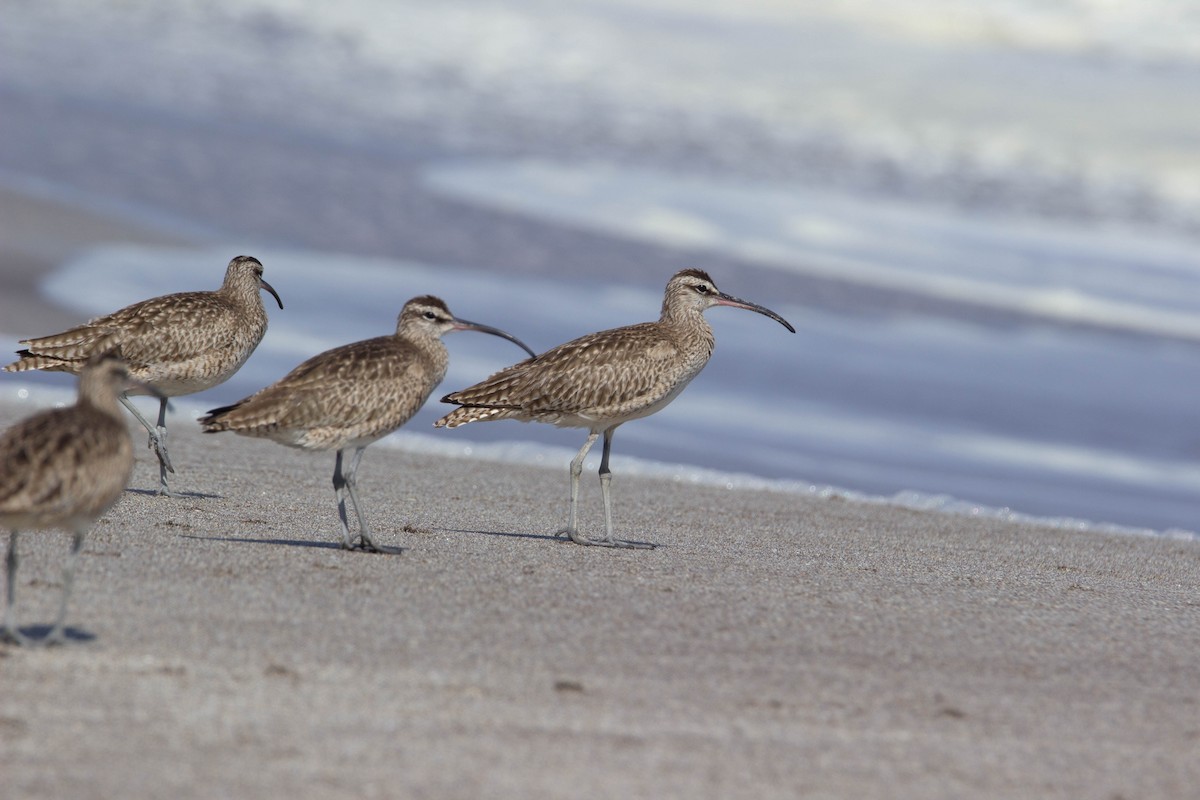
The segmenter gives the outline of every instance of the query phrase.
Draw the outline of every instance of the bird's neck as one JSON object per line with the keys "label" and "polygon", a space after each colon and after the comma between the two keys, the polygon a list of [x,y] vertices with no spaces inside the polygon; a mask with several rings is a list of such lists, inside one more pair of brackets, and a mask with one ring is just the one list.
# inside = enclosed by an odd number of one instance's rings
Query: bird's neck
{"label": "bird's neck", "polygon": [[663,327],[671,332],[685,350],[692,351],[706,360],[715,347],[715,339],[712,329],[700,310],[694,308],[674,309],[665,305],[659,322]]}
{"label": "bird's neck", "polygon": [[224,284],[218,292],[223,295],[237,306],[247,309],[250,313],[265,316],[266,312],[262,302],[261,290],[256,281],[249,284],[243,281],[237,281]]}
{"label": "bird's neck", "polygon": [[417,335],[403,337],[426,357],[439,377],[438,382],[445,374],[448,367],[449,357],[447,348],[439,336]]}
{"label": "bird's neck", "polygon": [[123,422],[122,412],[119,403],[118,396],[105,381],[94,379],[98,376],[92,376],[85,374],[80,380],[78,406],[90,409]]}

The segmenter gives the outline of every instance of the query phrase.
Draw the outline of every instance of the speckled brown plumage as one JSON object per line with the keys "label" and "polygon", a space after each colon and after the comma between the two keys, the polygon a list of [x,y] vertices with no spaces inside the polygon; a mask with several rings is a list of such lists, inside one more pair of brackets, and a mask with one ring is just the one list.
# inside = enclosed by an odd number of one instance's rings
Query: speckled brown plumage
{"label": "speckled brown plumage", "polygon": [[[346,548],[379,550],[371,538],[355,492],[355,475],[363,452],[369,444],[399,428],[419,410],[446,374],[449,356],[440,336],[453,330],[477,330],[510,339],[528,351],[523,343],[501,330],[455,318],[439,298],[424,295],[408,301],[400,313],[395,334],[356,342],[326,351],[302,363],[276,383],[235,404],[210,411],[200,422],[206,432],[232,431],[247,436],[266,438],[296,448],[337,451],[334,481]],[[361,528],[357,543],[351,537],[345,511],[345,493],[349,493]],[[343,472],[343,450],[355,449],[349,467]]]}
{"label": "speckled brown plumage", "polygon": [[39,412],[0,434],[0,523],[11,530],[7,558],[7,601],[3,636],[11,641],[25,642],[12,620],[17,562],[18,531],[60,528],[71,531],[75,539],[65,572],[60,616],[46,641],[60,641],[75,559],[87,529],[117,501],[127,484],[133,465],[132,443],[116,398],[130,377],[124,365],[113,357],[101,357],[83,368],[76,405]]}
{"label": "speckled brown plumage", "polygon": [[[461,406],[434,423],[438,427],[455,427],[476,421],[513,419],[589,429],[589,438],[572,463],[571,505],[568,526],[564,531],[575,543],[611,546],[632,546],[612,538],[608,461],[613,431],[627,421],[650,415],[669,404],[705,366],[713,351],[716,340],[702,312],[716,304],[749,309],[773,318],[794,333],[794,328],[781,317],[765,308],[720,292],[706,272],[687,268],[674,275],[666,286],[660,320],[588,334],[500,371],[479,384],[445,396],[442,401]],[[604,433],[604,452],[600,472],[606,515],[606,538],[592,539],[580,535],[576,527],[578,483],[584,457],[600,433]]]}
{"label": "speckled brown plumage", "polygon": [[[154,427],[127,401],[123,401],[150,433],[150,446],[155,449],[160,461],[160,493],[169,494],[166,475],[173,471],[166,448],[166,398],[207,390],[226,381],[245,363],[263,338],[268,322],[260,291],[269,291],[282,309],[280,297],[263,278],[263,265],[251,256],[237,256],[229,262],[222,286],[218,290],[177,293],[145,300],[62,333],[22,341],[26,348],[18,351],[19,359],[3,368],[10,373],[31,370],[63,371],[77,374],[95,354],[112,351],[119,353],[134,379],[154,387],[161,398],[158,426]],[[132,390],[131,394],[145,394],[144,390]]]}
{"label": "speckled brown plumage", "polygon": [[438,421],[438,426],[453,427],[484,419],[513,419],[544,422],[564,427],[589,427],[646,416],[673,398],[705,365],[714,347],[714,336],[702,317],[696,317],[700,326],[690,320],[679,326],[645,323],[591,334],[551,349],[540,356],[509,367],[477,385],[449,395],[443,400],[463,406]]}
{"label": "speckled brown plumage", "polygon": [[265,334],[268,323],[260,292],[267,289],[283,307],[274,289],[262,279],[263,265],[251,256],[237,256],[229,262],[222,286],[218,290],[175,293],[142,301],[59,334],[20,341],[27,347],[17,352],[21,358],[3,368],[10,373],[36,369],[77,373],[95,353],[117,348],[131,375],[167,396],[180,396],[211,388],[227,380],[245,363]]}

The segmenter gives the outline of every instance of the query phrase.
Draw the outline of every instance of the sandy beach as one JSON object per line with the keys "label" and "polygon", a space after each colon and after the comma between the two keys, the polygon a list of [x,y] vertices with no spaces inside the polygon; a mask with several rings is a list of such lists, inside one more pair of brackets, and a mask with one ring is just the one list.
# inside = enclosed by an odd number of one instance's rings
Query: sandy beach
{"label": "sandy beach", "polygon": [[[394,556],[342,552],[329,485],[332,458],[299,454],[268,443],[201,434],[175,419],[177,484],[188,496],[170,501],[150,495],[156,473],[148,452],[141,453],[131,489],[87,541],[69,621],[73,641],[63,649],[0,649],[0,764],[10,797],[913,797],[1189,797],[1200,779],[1196,643],[1200,634],[1200,553],[1194,543],[1049,529],[778,493],[731,491],[615,475],[620,528],[662,546],[653,552],[586,549],[550,538],[565,509],[566,472],[371,449],[364,463],[360,488],[379,541],[407,548]],[[25,536],[18,594],[25,626],[49,623],[66,535]],[[600,524],[598,492],[587,486],[585,521]],[[2,407],[5,424],[24,410]]]}
{"label": "sandy beach", "polygon": [[[544,469],[423,455],[377,446],[366,455],[359,487],[378,540],[406,550],[387,556],[342,552],[330,483],[333,459],[227,435],[205,436],[178,413],[170,421],[180,500],[155,498],[156,466],[137,429],[138,462],[131,488],[87,540],[69,618],[70,644],[53,650],[0,647],[0,773],[10,798],[209,797],[532,797],[1185,798],[1200,784],[1200,579],[1200,549],[1195,542],[1066,530],[784,493],[741,491],[622,475],[619,452],[613,459],[618,533],[661,545],[652,552],[581,548],[552,538],[566,511],[566,464]],[[96,217],[93,233],[46,245],[76,212],[6,192],[0,208],[29,214],[3,253],[5,331],[72,322],[33,293],[38,275],[76,247],[113,237],[154,237]],[[22,625],[37,630],[52,619],[67,535],[24,536],[17,597]],[[585,526],[602,521],[595,476],[587,476],[583,504]],[[35,409],[9,399],[0,404],[5,426]]]}

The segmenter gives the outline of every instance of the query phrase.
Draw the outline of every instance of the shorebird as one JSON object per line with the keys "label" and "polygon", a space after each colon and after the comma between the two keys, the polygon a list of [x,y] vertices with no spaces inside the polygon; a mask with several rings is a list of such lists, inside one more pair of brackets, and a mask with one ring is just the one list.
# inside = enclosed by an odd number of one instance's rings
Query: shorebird
{"label": "shorebird", "polygon": [[18,565],[18,531],[62,528],[73,533],[72,546],[64,570],[60,610],[53,627],[43,642],[50,645],[63,642],[64,624],[77,558],[87,531],[122,495],[133,469],[132,442],[117,400],[131,378],[125,365],[114,356],[99,356],[81,368],[77,402],[71,407],[43,411],[21,421],[0,435],[0,523],[10,531],[6,560],[6,606],[0,638],[18,644],[30,643],[14,623],[15,582]]}
{"label": "shorebird", "polygon": [[[449,356],[440,336],[451,331],[472,330],[507,338],[532,355],[533,351],[515,337],[499,329],[455,317],[440,298],[427,295],[410,299],[400,312],[395,333],[337,347],[310,358],[275,383],[232,405],[211,410],[200,422],[206,433],[229,431],[248,436],[266,438],[297,449],[336,450],[333,483],[345,548],[377,552],[396,552],[375,545],[356,493],[356,476],[366,446],[394,431],[416,414],[445,375]],[[345,502],[348,493],[360,526],[357,540],[350,535]],[[344,468],[344,457],[347,450],[353,451]]]}
{"label": "shorebird", "polygon": [[[609,461],[613,432],[623,423],[652,414],[669,404],[705,366],[715,346],[714,335],[702,312],[717,305],[751,310],[770,317],[795,334],[795,329],[782,317],[764,307],[720,292],[706,272],[687,268],[675,274],[666,285],[660,320],[593,333],[566,343],[503,370],[480,383],[444,397],[441,401],[461,406],[435,422],[435,426],[452,428],[476,421],[509,419],[544,422],[561,427],[586,428],[590,434],[570,465],[571,487],[568,526],[559,533],[582,545],[650,548],[654,545],[618,540],[613,536]],[[603,497],[606,535],[603,539],[590,538],[578,532],[577,509],[580,477],[586,455],[601,433],[605,437],[599,473]]]}
{"label": "shorebird", "polygon": [[[155,389],[160,400],[157,425],[153,427],[128,399],[128,392],[120,395],[121,402],[149,432],[149,447],[155,451],[160,467],[159,495],[171,495],[166,474],[174,472],[167,449],[166,415],[169,398],[206,390],[225,382],[244,364],[264,337],[268,321],[259,290],[270,292],[282,310],[283,304],[277,292],[263,278],[263,265],[255,258],[242,255],[230,260],[222,286],[218,290],[177,293],[148,299],[59,334],[20,341],[26,348],[18,351],[19,360],[3,368],[10,373],[37,369],[78,373],[91,357],[114,346],[136,380]],[[134,394],[145,394],[148,390],[134,389]]]}

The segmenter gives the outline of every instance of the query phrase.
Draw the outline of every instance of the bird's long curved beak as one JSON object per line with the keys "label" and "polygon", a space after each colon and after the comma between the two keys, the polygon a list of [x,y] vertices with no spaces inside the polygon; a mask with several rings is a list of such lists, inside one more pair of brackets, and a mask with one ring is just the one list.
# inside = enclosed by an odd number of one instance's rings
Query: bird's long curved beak
{"label": "bird's long curved beak", "polygon": [[276,291],[265,279],[259,278],[260,288],[265,290],[273,296],[281,310],[284,308],[282,301]]}
{"label": "bird's long curved beak", "polygon": [[536,353],[524,343],[516,337],[506,332],[494,327],[465,320],[455,317],[453,320],[454,326],[454,330],[472,330],[497,336],[508,340],[514,343],[523,349],[532,357],[537,357]]}
{"label": "bird's long curved beak", "polygon": [[778,314],[760,305],[731,296],[721,292],[718,295],[717,304],[754,311],[771,318],[778,322],[791,332],[796,332],[793,326]]}

